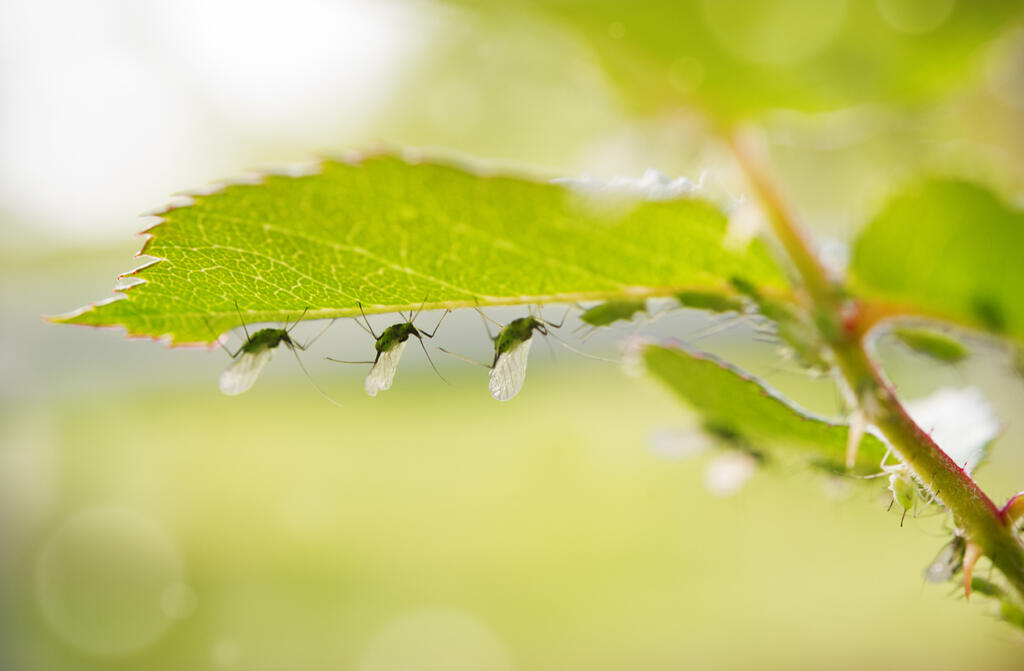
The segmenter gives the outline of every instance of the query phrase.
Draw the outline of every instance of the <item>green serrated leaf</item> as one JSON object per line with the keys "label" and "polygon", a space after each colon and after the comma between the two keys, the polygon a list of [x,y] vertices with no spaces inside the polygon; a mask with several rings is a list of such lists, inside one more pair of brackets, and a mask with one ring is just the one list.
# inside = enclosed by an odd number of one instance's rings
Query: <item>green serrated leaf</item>
{"label": "green serrated leaf", "polygon": [[[680,345],[649,345],[644,348],[644,357],[648,370],[700,412],[706,422],[731,430],[759,448],[798,448],[807,454],[811,460],[838,472],[843,469],[849,428],[813,414],[789,401],[765,382],[714,356]],[[857,458],[857,469],[863,471],[876,471],[885,451],[884,443],[868,432],[862,439]]]}
{"label": "green serrated leaf", "polygon": [[950,180],[931,180],[912,187],[889,203],[862,233],[854,246],[850,271],[852,288],[859,293],[908,305],[911,310],[1024,339],[1024,271],[1024,212],[1011,206],[986,189],[966,182]]}
{"label": "green serrated leaf", "polygon": [[61,323],[125,327],[130,335],[163,337],[173,344],[209,341],[240,322],[235,305],[247,323],[306,318],[357,316],[360,302],[368,313],[435,308],[671,296],[688,289],[722,289],[728,277],[737,273],[768,287],[785,287],[783,275],[762,245],[756,243],[740,253],[722,247],[727,218],[710,203],[696,199],[659,202],[610,202],[584,198],[563,186],[521,177],[483,175],[456,165],[409,161],[393,156],[377,156],[355,163],[324,161],[318,174],[299,177],[269,176],[262,183],[233,185],[211,195],[195,197],[194,204],[164,212],[164,221],[153,228],[142,253],[163,259],[129,274],[143,283],[118,292],[119,299],[53,319]]}

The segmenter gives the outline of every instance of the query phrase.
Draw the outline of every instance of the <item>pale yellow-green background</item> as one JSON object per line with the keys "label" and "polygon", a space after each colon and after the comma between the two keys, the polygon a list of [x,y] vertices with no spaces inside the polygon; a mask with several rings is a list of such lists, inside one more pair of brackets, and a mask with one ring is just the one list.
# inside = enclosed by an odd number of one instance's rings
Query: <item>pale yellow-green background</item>
{"label": "pale yellow-green background", "polygon": [[[483,371],[434,354],[451,387],[434,378],[418,350],[410,347],[393,389],[372,400],[361,393],[362,368],[325,364],[322,354],[363,359],[372,344],[352,323],[338,324],[304,360],[319,383],[345,405],[340,410],[318,397],[286,352],[280,352],[251,392],[229,399],[215,388],[224,352],[176,351],[106,332],[45,325],[39,318],[107,295],[117,273],[131,267],[137,211],[162,204],[168,193],[242,170],[380,141],[445,147],[568,174],[639,174],[647,166],[695,177],[706,167],[733,181],[726,158],[702,141],[702,129],[688,116],[632,120],[582,44],[529,16],[484,23],[450,7],[421,3],[254,3],[1,2],[0,123],[0,400],[0,669],[310,669],[541,670],[777,668],[1017,669],[1024,665],[1021,635],[991,618],[990,603],[965,604],[951,587],[924,584],[921,572],[947,537],[940,517],[899,522],[878,483],[842,493],[804,466],[771,466],[731,499],[714,498],[702,485],[707,458],[665,459],[650,449],[650,434],[661,427],[692,426],[694,418],[653,380],[627,377],[614,366],[535,345],[525,391],[507,405],[488,398]],[[912,128],[883,110],[860,110],[817,119],[772,119],[774,156],[815,229],[846,239],[893,185],[924,163],[948,173],[993,180],[1009,195],[1020,192],[1021,90],[992,90],[993,74],[925,111]],[[1000,500],[1024,484],[1019,415],[1024,389],[1000,354],[978,346],[969,365],[938,371],[889,347],[890,369],[909,398],[941,385],[982,385],[1008,428],[979,477]],[[822,411],[834,410],[834,393],[789,372],[770,346],[740,331],[708,343]],[[488,344],[473,313],[446,322],[437,343],[484,359]],[[674,313],[653,328],[682,336],[703,323],[697,315]],[[627,329],[592,340],[587,348],[607,356]]]}

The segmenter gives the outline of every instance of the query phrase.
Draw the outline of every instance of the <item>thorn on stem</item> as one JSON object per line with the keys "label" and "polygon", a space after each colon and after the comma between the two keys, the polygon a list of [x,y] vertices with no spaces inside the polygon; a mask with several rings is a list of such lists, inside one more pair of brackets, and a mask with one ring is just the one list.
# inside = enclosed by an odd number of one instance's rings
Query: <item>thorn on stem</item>
{"label": "thorn on stem", "polygon": [[963,563],[964,587],[965,593],[965,597],[969,602],[971,594],[971,585],[975,566],[982,555],[982,549],[980,545],[969,541],[966,546]]}

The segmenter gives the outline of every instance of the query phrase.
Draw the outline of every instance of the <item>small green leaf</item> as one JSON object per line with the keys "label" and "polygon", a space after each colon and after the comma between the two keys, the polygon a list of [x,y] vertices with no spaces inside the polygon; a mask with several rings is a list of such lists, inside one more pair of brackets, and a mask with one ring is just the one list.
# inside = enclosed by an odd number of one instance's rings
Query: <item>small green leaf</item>
{"label": "small green leaf", "polygon": [[360,302],[368,313],[427,308],[605,300],[638,300],[652,296],[672,296],[686,289],[714,290],[724,287],[728,277],[739,272],[761,285],[785,287],[784,276],[761,244],[739,253],[722,247],[727,218],[711,204],[698,199],[611,203],[583,197],[564,186],[520,177],[486,176],[458,166],[429,162],[415,163],[392,156],[377,156],[354,163],[325,161],[318,174],[299,177],[269,176],[262,183],[231,185],[212,195],[196,196],[193,205],[165,211],[162,222],[153,228],[142,253],[163,259],[129,274],[142,284],[118,292],[119,299],[53,319],[62,323],[125,327],[130,335],[164,337],[172,343],[207,342],[240,322],[235,303],[246,323],[298,319],[358,316]]}
{"label": "small green leaf", "polygon": [[[681,396],[703,416],[704,420],[741,436],[757,448],[796,448],[806,453],[811,460],[839,472],[844,462],[849,427],[815,415],[789,401],[766,383],[711,355],[693,350],[681,345],[649,345],[644,348],[644,357],[648,370]],[[864,435],[858,452],[857,466],[860,471],[876,471],[885,451],[883,442],[869,433]]]}
{"label": "small green leaf", "polygon": [[944,363],[958,363],[968,356],[969,351],[961,342],[952,337],[934,329],[922,328],[901,327],[893,330],[893,334],[905,345],[918,352]]}
{"label": "small green leaf", "polygon": [[863,232],[854,246],[850,271],[852,287],[860,293],[907,305],[910,310],[1021,338],[1024,334],[1024,212],[1011,206],[980,186],[953,180],[934,180],[918,184],[890,202]]}

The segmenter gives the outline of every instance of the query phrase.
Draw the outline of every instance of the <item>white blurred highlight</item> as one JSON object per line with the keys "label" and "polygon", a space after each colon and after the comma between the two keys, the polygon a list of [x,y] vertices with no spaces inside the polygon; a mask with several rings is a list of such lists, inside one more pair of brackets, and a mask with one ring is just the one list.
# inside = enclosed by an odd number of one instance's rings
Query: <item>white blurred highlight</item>
{"label": "white blurred highlight", "polygon": [[705,486],[712,495],[726,497],[737,494],[756,472],[758,465],[757,459],[751,455],[741,451],[729,451],[718,455],[709,462],[705,470],[704,477]]}
{"label": "white blurred highlight", "polygon": [[166,199],[167,194],[237,171],[240,166],[292,160],[309,151],[327,151],[357,137],[381,112],[405,67],[435,33],[428,4],[381,0],[296,0],[285,6],[270,0],[102,0],[87,2],[0,0],[0,202],[19,223],[81,238],[119,237],[136,230],[135,214]]}
{"label": "white blurred highlight", "polygon": [[905,403],[905,409],[915,421],[955,463],[969,473],[975,469],[984,456],[986,448],[1000,433],[1001,425],[995,411],[978,388],[971,387],[963,389],[943,388],[927,397]]}
{"label": "white blurred highlight", "polygon": [[597,198],[631,198],[655,201],[665,201],[690,198],[702,198],[711,202],[727,213],[733,211],[743,203],[743,197],[737,198],[728,193],[707,171],[702,172],[697,183],[684,176],[671,179],[656,169],[647,169],[641,177],[615,176],[608,180],[585,174],[577,178],[560,178],[552,180],[553,183],[564,185],[580,193]]}
{"label": "white blurred highlight", "polygon": [[515,667],[505,647],[483,622],[469,614],[446,610],[427,610],[407,614],[386,625],[371,642],[357,667],[358,671],[501,671],[513,671]]}
{"label": "white blurred highlight", "polygon": [[693,457],[708,451],[714,446],[713,441],[708,433],[694,428],[662,427],[651,432],[648,442],[653,453],[660,457],[673,460]]}

